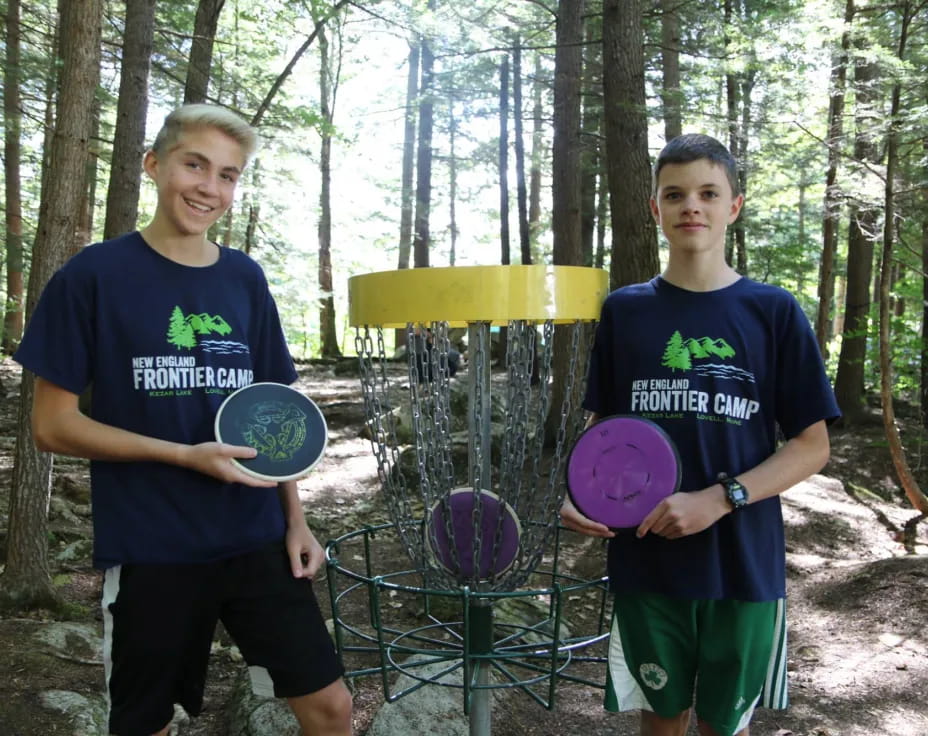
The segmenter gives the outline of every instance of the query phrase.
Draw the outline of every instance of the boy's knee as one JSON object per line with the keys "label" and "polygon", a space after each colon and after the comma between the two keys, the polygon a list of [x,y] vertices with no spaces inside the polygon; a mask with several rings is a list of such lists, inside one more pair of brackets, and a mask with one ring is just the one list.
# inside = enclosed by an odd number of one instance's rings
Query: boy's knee
{"label": "boy's knee", "polygon": [[289,699],[288,701],[303,729],[304,733],[341,735],[350,733],[353,702],[352,696],[343,680],[340,679],[319,691],[303,696]]}

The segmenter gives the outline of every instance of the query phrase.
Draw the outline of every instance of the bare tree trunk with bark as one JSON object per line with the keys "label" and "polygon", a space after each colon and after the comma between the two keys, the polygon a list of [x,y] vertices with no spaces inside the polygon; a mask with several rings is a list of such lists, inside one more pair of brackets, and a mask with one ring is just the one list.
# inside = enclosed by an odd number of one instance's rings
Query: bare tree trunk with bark
{"label": "bare tree trunk with bark", "polygon": [[[419,101],[419,119],[416,175],[416,195],[414,225],[413,254],[414,267],[429,267],[430,233],[429,229],[430,217],[431,195],[433,113],[434,107],[434,53],[429,39],[423,37],[420,57],[422,74]],[[435,7],[435,0],[428,0],[427,9],[432,12]]]}
{"label": "bare tree trunk with bark", "polygon": [[505,265],[510,265],[510,238],[509,217],[510,203],[508,178],[509,156],[509,76],[510,70],[508,53],[502,60],[500,64],[499,111],[498,175],[499,179],[500,211],[500,264]]}
{"label": "bare tree trunk with bark", "polygon": [[135,229],[138,217],[138,202],[141,182],[140,174],[145,145],[145,130],[148,107],[148,85],[153,47],[155,0],[126,0],[125,31],[123,35],[119,93],[105,215],[103,238],[109,239]]}
{"label": "bare tree trunk with bark", "polygon": [[332,55],[328,38],[323,27],[318,34],[320,58],[319,84],[320,88],[320,109],[323,120],[319,168],[321,181],[318,232],[319,253],[318,278],[320,290],[319,321],[322,358],[340,358],[341,352],[338,343],[335,321],[331,251],[332,239],[331,194],[331,162],[334,109],[338,75],[333,72]]}
{"label": "bare tree trunk with bark", "polygon": [[649,207],[651,177],[647,141],[647,117],[645,103],[645,74],[641,4],[639,0],[605,0],[603,21],[604,115],[608,180],[610,192],[612,239],[610,278],[612,288],[649,279],[660,271],[656,230]]}
{"label": "bare tree trunk with bark", "polygon": [[20,65],[20,0],[8,0],[6,22],[6,61],[4,71],[4,148],[6,255],[6,302],[4,306],[1,351],[5,353],[13,353],[22,337],[24,321],[22,218],[20,163],[21,156]]}
{"label": "bare tree trunk with bark", "polygon": [[532,263],[531,244],[525,171],[525,157],[523,120],[522,73],[522,60],[521,38],[517,36],[514,41],[513,54],[513,111],[517,198],[520,251],[521,264],[527,265]]}
{"label": "bare tree trunk with bark", "polygon": [[682,100],[679,59],[679,21],[677,13],[678,0],[660,0],[661,14],[661,54],[662,84],[661,97],[663,105],[663,113],[665,142],[682,135]]}
{"label": "bare tree trunk with bark", "polygon": [[189,59],[184,94],[184,104],[205,102],[207,98],[215,36],[221,11],[226,0],[199,0],[194,23],[193,37]]}
{"label": "bare tree trunk with bark", "polygon": [[[865,401],[865,373],[868,338],[870,334],[871,285],[873,276],[874,242],[878,237],[878,221],[881,216],[882,203],[859,200],[852,202],[849,213],[844,321],[835,385],[835,394],[842,413],[842,421],[846,426],[879,420],[870,412]],[[880,155],[872,130],[877,124],[875,104],[880,100],[874,85],[878,77],[878,66],[871,60],[861,55],[855,63],[855,130],[854,160],[861,166],[879,165]]]}
{"label": "bare tree trunk with bark", "polygon": [[[26,310],[29,317],[46,282],[65,260],[78,222],[80,202],[85,181],[84,170],[92,123],[92,106],[99,72],[102,6],[102,0],[63,3],[61,18],[60,86],[46,195],[42,200],[30,274]],[[50,580],[48,554],[48,512],[51,484],[52,455],[38,451],[34,445],[30,421],[35,377],[25,370],[23,374],[10,503],[6,565],[2,579],[2,596],[5,603],[24,608],[54,604],[56,599]]]}
{"label": "bare tree trunk with bark", "polygon": [[[893,261],[892,257],[895,235],[895,194],[894,189],[899,147],[901,83],[897,80],[893,87],[886,147],[886,156],[883,245],[880,291],[880,327],[879,331],[881,399],[885,432],[894,467],[906,496],[914,508],[924,516],[928,513],[928,498],[920,488],[909,466],[896,422],[894,413],[891,332],[892,317],[890,296]],[[910,0],[904,0],[901,7],[902,14],[898,55],[900,61],[904,60],[909,27],[912,19],[912,6]]]}
{"label": "bare tree trunk with bark", "polygon": [[840,51],[836,54],[831,75],[831,90],[828,126],[828,166],[826,174],[826,188],[824,202],[823,243],[819,274],[819,300],[815,325],[815,333],[822,355],[827,359],[830,317],[834,292],[834,265],[837,248],[837,238],[841,203],[837,181],[837,171],[843,137],[843,118],[848,52],[850,45],[850,27],[854,14],[854,0],[847,0],[844,19],[845,29],[842,35]]}

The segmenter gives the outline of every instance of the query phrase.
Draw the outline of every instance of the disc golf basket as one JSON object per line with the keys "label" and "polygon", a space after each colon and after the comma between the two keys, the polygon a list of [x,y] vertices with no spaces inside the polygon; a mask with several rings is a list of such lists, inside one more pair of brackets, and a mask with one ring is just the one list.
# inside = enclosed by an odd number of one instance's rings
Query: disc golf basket
{"label": "disc golf basket", "polygon": [[[559,512],[565,489],[565,460],[583,422],[581,403],[592,332],[608,285],[605,271],[583,267],[477,266],[404,270],[356,276],[349,281],[350,322],[355,328],[367,426],[391,522],[347,533],[327,544],[328,580],[338,653],[369,665],[348,671],[347,676],[380,675],[386,700],[393,701],[425,685],[461,688],[472,736],[489,735],[492,690],[518,688],[547,708],[553,708],[557,682],[570,681],[602,687],[571,665],[603,659],[589,648],[607,637],[605,578],[586,578],[561,571]],[[386,353],[384,329],[406,330],[406,368],[398,377]],[[569,622],[569,608],[577,605],[594,611],[594,630],[580,635]],[[517,607],[532,614],[512,621],[508,612]],[[392,674],[409,683],[391,692]],[[402,559],[398,569],[385,569],[385,559]],[[452,376],[465,351],[467,368]],[[466,333],[466,350],[456,339]],[[500,369],[490,370],[495,355]]]}

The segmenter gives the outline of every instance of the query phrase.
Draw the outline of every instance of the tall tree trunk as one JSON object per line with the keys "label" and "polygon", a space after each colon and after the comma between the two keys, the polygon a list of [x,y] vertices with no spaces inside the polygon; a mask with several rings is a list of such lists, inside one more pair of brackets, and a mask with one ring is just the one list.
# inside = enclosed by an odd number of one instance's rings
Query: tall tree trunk
{"label": "tall tree trunk", "polygon": [[640,0],[604,0],[603,16],[604,117],[612,231],[610,278],[612,288],[649,279],[659,272],[659,263],[656,230],[649,207],[651,176],[647,142],[648,129],[645,102],[645,75]]}
{"label": "tall tree trunk", "polygon": [[[732,56],[729,50],[731,43],[730,29],[735,28],[733,0],[723,0],[724,41],[726,65],[725,83],[726,117],[728,133],[728,148],[737,161],[739,156],[737,127],[738,91],[737,79],[729,61]],[[735,238],[735,227],[729,227],[726,233],[726,260],[729,265],[734,264]]]}
{"label": "tall tree trunk", "polygon": [[509,103],[509,58],[507,54],[500,63],[499,114],[498,170],[499,182],[500,208],[500,264],[505,265],[510,265],[510,230],[509,226],[510,204],[508,176],[509,159],[508,155]]}
{"label": "tall tree trunk", "polygon": [[[554,98],[554,133],[552,155],[552,176],[553,202],[552,209],[553,265],[577,265],[581,264],[580,179],[580,129],[583,21],[584,0],[559,0],[556,35]],[[570,351],[569,334],[562,325],[554,330],[552,369],[554,380],[552,385],[551,406],[561,406],[566,390],[565,378],[569,369]],[[545,441],[550,444],[555,440],[560,424],[559,412],[550,412],[545,425]]]}
{"label": "tall tree trunk", "polygon": [[607,178],[602,170],[598,179],[597,190],[596,245],[594,263],[594,267],[603,269],[606,249],[606,226],[608,215],[608,205],[609,195]]}
{"label": "tall tree trunk", "polygon": [[556,37],[554,99],[554,133],[552,155],[552,182],[553,204],[552,209],[553,259],[554,265],[579,265],[582,257],[580,235],[580,124],[582,56],[583,0],[561,0],[558,9]]}
{"label": "tall tree trunk", "polygon": [[[892,254],[894,245],[895,211],[894,181],[898,162],[899,134],[902,122],[900,116],[901,83],[897,80],[893,87],[886,147],[886,157],[883,244],[880,290],[880,326],[879,330],[881,398],[884,428],[895,470],[906,496],[915,509],[923,515],[928,514],[928,498],[920,488],[909,466],[895,419],[893,396],[893,372],[892,368],[890,284],[893,261]],[[904,61],[909,27],[912,19],[912,6],[910,0],[903,0],[900,10],[902,15],[898,51],[899,62]]]}
{"label": "tall tree trunk", "polygon": [[195,17],[193,37],[188,65],[184,94],[184,104],[206,102],[207,97],[215,36],[221,11],[226,0],[199,0]]}
{"label": "tall tree trunk", "polygon": [[[756,72],[751,66],[754,55],[752,48],[747,54],[740,53],[748,59],[748,68],[737,73],[729,68],[725,77],[727,115],[730,151],[738,163],[737,175],[741,194],[746,195],[748,160],[747,142],[751,116],[751,98]],[[747,208],[743,208],[739,218],[727,229],[726,258],[729,264],[742,275],[747,273],[746,225]],[[724,11],[726,57],[730,59],[729,46],[731,42],[728,29],[745,26],[748,22],[744,0],[725,0],[723,7]]]}
{"label": "tall tree trunk", "polygon": [[533,95],[533,110],[532,117],[533,123],[531,163],[529,178],[529,224],[530,240],[533,251],[532,260],[536,260],[534,250],[537,246],[539,233],[541,229],[541,181],[542,175],[541,164],[544,159],[544,144],[543,135],[544,121],[542,99],[543,84],[541,78],[541,55],[536,52],[532,87]]}
{"label": "tall tree trunk", "polygon": [[[749,169],[748,139],[751,124],[752,102],[752,93],[756,77],[756,69],[750,69],[744,73],[740,86],[741,120],[738,133],[738,178],[741,194],[747,196],[748,188],[747,173]],[[735,269],[745,276],[748,272],[747,249],[746,244],[746,220],[751,209],[742,207],[740,216],[732,226],[735,242]]]}
{"label": "tall tree trunk", "polygon": [[6,302],[4,306],[2,340],[0,351],[11,354],[15,350],[22,336],[24,321],[22,218],[20,163],[21,154],[20,67],[20,0],[8,0],[6,22],[6,56],[4,72],[4,147],[6,254]]}
{"label": "tall tree trunk", "polygon": [[[419,100],[419,123],[417,153],[416,202],[414,225],[413,253],[414,267],[429,267],[430,236],[431,174],[433,153],[432,144],[434,99],[434,53],[429,39],[422,37],[421,56],[422,73]],[[428,0],[427,11],[435,11],[435,0]]]}
{"label": "tall tree trunk", "polygon": [[419,67],[421,40],[409,45],[408,66],[401,179],[401,207],[398,269],[409,268],[409,262],[412,239],[413,219],[413,177],[414,171],[416,127],[418,105],[417,101],[419,85]]}
{"label": "tall tree trunk", "polygon": [[[41,203],[29,282],[26,310],[29,317],[49,277],[64,263],[78,221],[87,150],[92,127],[92,106],[99,72],[102,0],[62,3],[60,26],[60,88],[46,194]],[[47,516],[51,486],[52,455],[38,451],[34,445],[30,421],[35,376],[24,370],[21,388],[17,438],[11,487],[6,566],[2,579],[4,601],[23,607],[52,604],[55,600],[50,581],[47,538],[48,522]]]}
{"label": "tall tree trunk", "polygon": [[138,202],[141,182],[139,174],[145,146],[145,129],[148,106],[148,85],[153,45],[155,0],[126,0],[126,11],[123,37],[119,92],[109,181],[107,190],[106,209],[103,237],[109,239],[135,229],[138,217]]}
{"label": "tall tree trunk", "polygon": [[457,246],[459,231],[457,220],[456,208],[458,187],[458,172],[456,151],[457,129],[458,125],[455,110],[453,89],[448,93],[449,107],[449,152],[448,163],[449,185],[449,233],[450,237],[449,258],[449,265],[454,266],[456,262]]}
{"label": "tall tree trunk", "polygon": [[[865,399],[865,374],[868,338],[870,334],[871,282],[873,277],[874,241],[878,238],[877,234],[881,203],[854,201],[849,212],[847,259],[847,284],[844,308],[844,322],[835,385],[835,394],[842,413],[842,422],[848,425],[858,424],[871,418]],[[875,87],[879,67],[872,61],[861,55],[855,63],[855,127],[854,160],[865,167],[879,164],[880,154],[873,136],[873,129],[877,122],[874,115],[878,97]]]}
{"label": "tall tree trunk", "polygon": [[[928,185],[922,187],[921,242],[922,266],[922,289],[923,299],[921,333],[922,341],[922,348],[920,352],[920,401],[922,424],[924,428],[928,429],[928,276],[923,275],[928,273]],[[922,169],[922,182],[928,182],[928,136],[923,141],[922,148],[924,165]]]}
{"label": "tall tree trunk", "polygon": [[[92,105],[92,125],[88,148],[85,155],[84,178],[84,188],[79,208],[79,217],[68,254],[73,255],[92,241],[96,197],[97,169],[99,154],[99,135],[101,108],[101,101],[99,95],[95,95]],[[99,69],[95,81],[95,87],[99,87]]]}
{"label": "tall tree trunk", "polygon": [[60,93],[59,65],[60,43],[61,7],[65,0],[58,0],[58,12],[56,16],[56,23],[51,41],[44,87],[44,110],[41,177],[39,202],[45,201],[47,194],[49,177],[51,168],[50,164],[55,126],[56,102]]}
{"label": "tall tree trunk", "polygon": [[843,116],[848,56],[850,41],[850,27],[854,14],[854,0],[846,0],[844,23],[840,51],[836,54],[831,74],[831,90],[828,119],[828,165],[826,173],[823,228],[823,243],[819,274],[819,300],[815,325],[815,333],[822,355],[827,358],[830,317],[834,292],[834,265],[836,253],[841,203],[840,193],[837,183],[837,170],[843,139]]}
{"label": "tall tree trunk", "polygon": [[682,98],[679,59],[679,22],[677,12],[679,0],[660,0],[661,14],[661,35],[662,97],[665,141],[669,141],[682,134]]}
{"label": "tall tree trunk", "polygon": [[525,171],[525,157],[523,119],[522,78],[522,60],[521,38],[516,35],[513,48],[513,111],[517,198],[520,251],[521,264],[527,265],[532,263],[531,244]]}
{"label": "tall tree trunk", "polygon": [[[398,269],[409,268],[413,234],[414,199],[413,184],[414,173],[420,65],[421,38],[417,38],[414,42],[409,44],[403,148],[401,170],[401,201],[400,228],[398,250]],[[399,328],[394,331],[394,343],[397,348],[406,344],[406,328]]]}
{"label": "tall tree trunk", "polygon": [[586,42],[584,53],[584,64],[581,121],[581,168],[580,172],[581,202],[581,264],[590,267],[593,262],[593,243],[596,226],[596,205],[597,183],[600,177],[601,161],[602,97],[600,93],[602,86],[602,66],[601,61],[602,45],[594,43],[601,33],[601,24],[596,24],[594,19],[589,19],[587,23],[585,34]]}
{"label": "tall tree trunk", "polygon": [[320,215],[318,225],[319,256],[318,279],[320,290],[320,324],[321,354],[323,358],[337,358],[341,355],[336,332],[331,253],[332,234],[331,217],[331,160],[335,94],[337,86],[337,80],[332,68],[332,55],[328,38],[323,27],[318,36],[320,57],[319,83],[320,87],[320,105],[323,123],[321,139],[320,162]]}

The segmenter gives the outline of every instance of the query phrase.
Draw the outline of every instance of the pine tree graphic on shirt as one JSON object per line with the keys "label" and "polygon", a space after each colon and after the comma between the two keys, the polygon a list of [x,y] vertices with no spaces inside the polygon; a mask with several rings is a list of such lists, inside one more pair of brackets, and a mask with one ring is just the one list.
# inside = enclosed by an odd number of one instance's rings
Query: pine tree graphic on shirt
{"label": "pine tree graphic on shirt", "polygon": [[[166,336],[168,343],[174,345],[176,349],[197,347],[198,343],[198,336],[204,336],[214,334],[222,336],[230,334],[232,330],[228,323],[222,316],[205,313],[185,315],[183,311],[179,306],[175,306],[171,315]],[[221,341],[226,345],[236,345],[245,348],[241,344],[228,341]]]}
{"label": "pine tree graphic on shirt", "polygon": [[680,331],[675,331],[668,341],[662,358],[661,365],[675,370],[689,370],[692,366],[690,353],[685,344]]}
{"label": "pine tree graphic on shirt", "polygon": [[684,338],[679,331],[675,331],[667,342],[660,365],[676,370],[690,370],[693,366],[693,359],[706,359],[714,357],[724,359],[729,359],[735,355],[735,351],[724,339],[707,337],[697,338]]}

